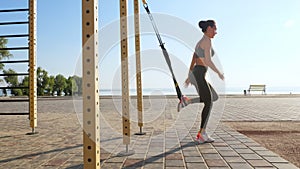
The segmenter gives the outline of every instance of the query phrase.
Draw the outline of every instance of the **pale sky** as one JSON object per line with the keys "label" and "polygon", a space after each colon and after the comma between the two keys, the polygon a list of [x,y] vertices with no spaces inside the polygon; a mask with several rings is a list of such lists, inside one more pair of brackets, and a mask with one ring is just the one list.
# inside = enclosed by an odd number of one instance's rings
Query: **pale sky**
{"label": "pale sky", "polygon": [[[246,1],[239,0],[223,1],[215,0],[207,1],[191,0],[187,1],[179,0],[156,1],[147,0],[151,13],[159,13],[156,18],[159,29],[164,33],[163,40],[168,51],[173,55],[174,71],[184,73],[178,76],[178,80],[181,84],[185,79],[185,70],[189,65],[194,46],[197,41],[181,42],[172,36],[177,36],[175,32],[188,36],[192,36],[198,41],[203,36],[197,26],[199,20],[213,19],[217,22],[218,33],[212,41],[217,54],[217,58],[222,65],[226,80],[226,87],[237,87],[246,88],[251,84],[265,84],[269,86],[300,86],[300,70],[299,66],[300,60],[299,44],[300,34],[300,0],[256,0]],[[69,76],[75,73],[81,50],[81,0],[39,0],[38,4],[37,29],[38,65],[46,70],[52,75],[61,74]],[[113,79],[119,70],[120,64],[119,44],[114,44],[99,63],[100,73],[100,88],[111,88]],[[104,0],[99,2],[99,31],[119,22],[119,1]],[[172,88],[173,84],[167,72],[148,68],[143,75],[143,86],[147,88],[152,87]],[[141,50],[145,52],[149,49],[160,50],[154,33],[142,34]],[[0,9],[20,8],[27,7],[27,1],[13,0],[0,0]],[[11,21],[14,17],[18,22],[27,18],[20,14],[12,16],[7,14],[0,14],[0,22]],[[169,28],[164,27],[164,21],[168,23],[168,17],[184,21],[184,25],[172,27],[171,22]],[[0,26],[0,34],[12,33],[27,29],[23,27],[16,29]],[[153,60],[145,57],[144,64],[150,60],[153,62],[152,66],[164,64],[164,59]],[[110,36],[120,36],[115,34],[108,34],[100,40],[100,49],[106,41],[110,41]],[[133,15],[133,1],[128,1],[128,14]],[[199,33],[184,32],[186,27],[193,27]],[[9,46],[18,46],[22,41],[10,40]],[[151,31],[150,21],[146,19],[142,20],[145,25],[149,24],[149,31]],[[130,54],[132,54],[134,44],[130,41]],[[140,11],[144,16],[145,12],[141,4]],[[134,71],[135,65],[131,65],[131,71]],[[167,20],[163,20],[163,16],[168,16]],[[191,43],[186,47],[184,43]],[[15,54],[16,57],[21,54]]]}

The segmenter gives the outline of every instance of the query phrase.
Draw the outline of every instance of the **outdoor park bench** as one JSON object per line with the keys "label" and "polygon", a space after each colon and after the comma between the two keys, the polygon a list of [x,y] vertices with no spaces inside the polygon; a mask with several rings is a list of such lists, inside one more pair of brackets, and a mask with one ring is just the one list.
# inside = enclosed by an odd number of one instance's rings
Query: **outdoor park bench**
{"label": "outdoor park bench", "polygon": [[250,93],[250,91],[262,91],[262,94],[266,94],[266,85],[250,85],[248,91],[249,95]]}

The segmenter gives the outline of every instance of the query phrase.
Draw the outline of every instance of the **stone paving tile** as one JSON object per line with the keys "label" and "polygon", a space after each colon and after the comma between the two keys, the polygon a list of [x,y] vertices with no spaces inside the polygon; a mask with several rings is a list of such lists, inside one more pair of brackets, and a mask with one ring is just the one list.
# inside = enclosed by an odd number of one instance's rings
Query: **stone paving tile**
{"label": "stone paving tile", "polygon": [[232,147],[234,149],[248,149],[248,146],[247,146],[243,144],[237,144],[235,145],[230,145],[230,147]]}
{"label": "stone paving tile", "polygon": [[164,156],[163,156],[157,155],[159,156],[154,156],[148,157],[145,159],[145,163],[153,163],[151,162],[159,163],[163,163],[164,161]]}
{"label": "stone paving tile", "polygon": [[227,151],[234,150],[232,148],[228,146],[229,147],[215,147],[216,150],[221,151]]}
{"label": "stone paving tile", "polygon": [[61,169],[83,169],[84,168],[82,162],[76,162],[68,161],[62,166],[58,168]]}
{"label": "stone paving tile", "polygon": [[242,157],[238,156],[239,157],[224,157],[224,160],[229,163],[246,163],[246,162]]}
{"label": "stone paving tile", "polygon": [[64,164],[69,158],[55,158],[53,159],[52,159],[46,163],[42,165],[45,166],[60,166]]}
{"label": "stone paving tile", "polygon": [[256,147],[250,146],[249,147],[249,148],[255,151],[263,151],[268,150],[264,147],[260,147],[254,146]]}
{"label": "stone paving tile", "polygon": [[206,164],[207,162],[208,167],[227,167],[228,166],[224,160],[220,159],[205,159]]}
{"label": "stone paving tile", "polygon": [[299,168],[292,164],[288,163],[272,163],[274,166],[280,169],[299,169]]}
{"label": "stone paving tile", "polygon": [[272,156],[270,157],[274,156],[274,157],[278,156],[278,155],[271,151],[267,150],[260,151],[259,149],[259,151],[255,151],[258,155],[263,156]]}
{"label": "stone paving tile", "polygon": [[204,163],[186,163],[186,165],[187,169],[207,169],[208,168],[206,164]]}
{"label": "stone paving tile", "polygon": [[120,168],[123,166],[123,163],[119,163],[118,162],[114,163],[104,163],[101,167],[101,169],[110,169],[117,168],[115,169]]}
{"label": "stone paving tile", "polygon": [[263,158],[258,155],[254,153],[250,153],[252,154],[240,154],[241,156],[242,157],[247,160],[258,160]]}
{"label": "stone paving tile", "polygon": [[235,151],[240,154],[249,154],[254,153],[252,150],[248,149],[240,149],[236,148]]}
{"label": "stone paving tile", "polygon": [[195,157],[200,156],[200,153],[196,151],[184,151],[183,149],[183,155],[186,157]]}
{"label": "stone paving tile", "polygon": [[211,148],[212,149],[205,148],[207,149],[200,149],[200,152],[203,154],[214,154],[215,153],[216,155],[217,151],[216,150]]}
{"label": "stone paving tile", "polygon": [[185,157],[184,159],[186,163],[204,163],[203,157],[199,156],[195,156],[191,157],[185,156]]}
{"label": "stone paving tile", "polygon": [[146,155],[147,154],[141,153],[136,153],[132,155],[129,157],[132,159],[145,159]]}
{"label": "stone paving tile", "polygon": [[166,167],[184,167],[184,161],[182,160],[170,160],[166,159],[165,162]]}
{"label": "stone paving tile", "polygon": [[222,159],[220,155],[216,153],[214,154],[202,154],[202,155],[205,160],[210,159]]}
{"label": "stone paving tile", "polygon": [[163,163],[147,163],[144,165],[144,169],[163,169],[164,167]]}
{"label": "stone paving tile", "polygon": [[193,142],[189,142],[182,145],[183,148],[184,146],[183,151],[197,151],[197,148],[195,143]]}
{"label": "stone paving tile", "polygon": [[209,149],[213,148],[212,144],[198,144],[197,147],[199,149]]}
{"label": "stone paving tile", "polygon": [[268,157],[269,156],[263,158],[267,160],[266,161],[270,162],[271,163],[288,163],[288,161],[278,156]]}
{"label": "stone paving tile", "polygon": [[245,162],[239,163],[241,162],[235,163],[237,162],[229,162],[229,166],[233,169],[253,169],[253,167],[252,166]]}
{"label": "stone paving tile", "polygon": [[211,144],[215,147],[226,147],[229,145],[223,142],[219,142],[215,141],[215,142]]}
{"label": "stone paving tile", "polygon": [[218,153],[223,157],[237,157],[240,155],[238,153],[232,150],[219,150]]}
{"label": "stone paving tile", "polygon": [[165,154],[165,159],[168,160],[182,160],[183,158],[182,154],[180,153],[174,153],[170,154]]}
{"label": "stone paving tile", "polygon": [[106,160],[106,162],[111,163],[123,163],[125,161],[126,157],[120,157],[114,156]]}
{"label": "stone paving tile", "polygon": [[250,147],[251,146],[256,147],[254,146],[259,147],[260,147],[260,144],[259,144],[255,142],[248,142],[243,144],[247,145],[246,146]]}
{"label": "stone paving tile", "polygon": [[249,164],[255,167],[273,167],[271,166],[273,165],[268,162],[264,160],[246,160],[250,163]]}
{"label": "stone paving tile", "polygon": [[[236,98],[232,97],[230,98],[226,98],[226,104],[223,116],[223,120],[228,121],[251,121],[249,120],[258,121],[270,121],[293,120],[299,120],[300,107],[294,105],[299,105],[299,97],[281,97],[283,98],[278,97],[256,98],[251,97],[245,98]],[[279,112],[288,112],[289,116],[284,115],[284,113]],[[288,110],[293,107],[292,111]]]}
{"label": "stone paving tile", "polygon": [[142,159],[126,159],[125,162],[124,162],[122,167],[127,168],[141,168],[144,164],[144,160]]}

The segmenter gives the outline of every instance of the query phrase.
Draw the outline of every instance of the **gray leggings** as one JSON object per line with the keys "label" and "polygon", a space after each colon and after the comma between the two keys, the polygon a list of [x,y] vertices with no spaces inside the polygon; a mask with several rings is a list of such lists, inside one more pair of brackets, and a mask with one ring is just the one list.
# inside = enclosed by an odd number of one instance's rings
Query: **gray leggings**
{"label": "gray leggings", "polygon": [[208,121],[212,106],[214,101],[218,100],[218,95],[211,85],[206,81],[205,76],[207,71],[207,67],[199,65],[196,65],[193,69],[192,73],[190,77],[191,82],[195,87],[198,93],[199,96],[200,97],[191,99],[191,103],[204,103],[204,107],[202,111],[201,118],[201,125],[200,127],[205,129]]}

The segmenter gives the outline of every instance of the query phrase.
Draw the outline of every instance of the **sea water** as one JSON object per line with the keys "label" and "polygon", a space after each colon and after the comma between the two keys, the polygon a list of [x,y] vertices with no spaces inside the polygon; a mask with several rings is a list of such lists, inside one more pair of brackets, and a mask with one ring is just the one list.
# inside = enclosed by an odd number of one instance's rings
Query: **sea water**
{"label": "sea water", "polygon": [[[266,90],[266,94],[300,94],[300,86],[292,87],[268,87],[267,85]],[[142,90],[143,95],[176,95],[176,90],[172,88],[146,88]],[[229,94],[233,94],[240,95],[244,94],[244,90],[248,90],[248,87],[228,87],[223,91],[220,92],[222,93]],[[100,95],[122,95],[121,90],[117,89],[100,89]],[[182,88],[182,93],[186,95],[197,95],[196,89],[192,88],[184,88],[183,90]],[[136,89],[129,89],[130,95],[136,95]],[[256,94],[260,94],[263,92],[259,91],[254,91],[250,93]]]}

